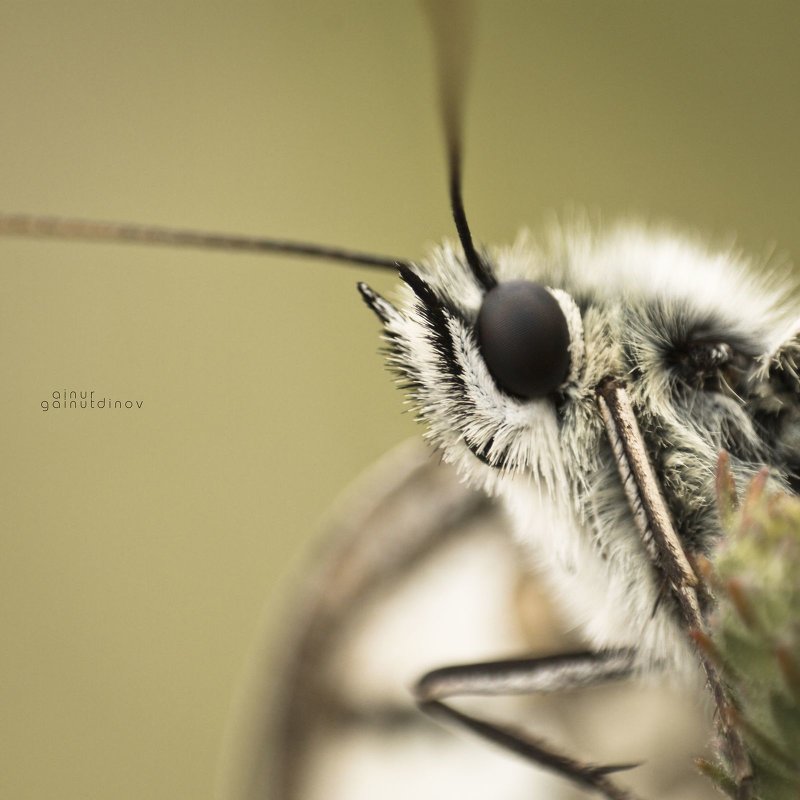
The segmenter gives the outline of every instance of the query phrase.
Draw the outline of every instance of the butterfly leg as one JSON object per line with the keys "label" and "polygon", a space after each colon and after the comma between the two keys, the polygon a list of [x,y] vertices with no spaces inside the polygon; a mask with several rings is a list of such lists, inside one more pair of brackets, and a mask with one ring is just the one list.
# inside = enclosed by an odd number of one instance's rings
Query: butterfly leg
{"label": "butterfly leg", "polygon": [[599,766],[582,762],[558,752],[543,740],[517,728],[501,724],[459,711],[444,701],[450,697],[479,695],[492,696],[559,692],[606,683],[628,677],[633,672],[634,654],[631,650],[610,650],[597,653],[588,652],[548,657],[489,662],[477,664],[449,666],[429,672],[420,679],[413,690],[419,708],[434,718],[456,724],[492,742],[611,800],[635,800],[634,795],[618,786],[608,777],[610,773],[630,768],[636,764]]}

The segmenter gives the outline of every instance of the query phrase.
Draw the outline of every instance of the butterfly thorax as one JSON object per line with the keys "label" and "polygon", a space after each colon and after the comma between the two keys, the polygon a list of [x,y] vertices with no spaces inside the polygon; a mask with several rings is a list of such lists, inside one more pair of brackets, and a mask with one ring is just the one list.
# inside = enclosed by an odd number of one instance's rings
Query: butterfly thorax
{"label": "butterfly thorax", "polygon": [[558,389],[545,396],[521,397],[502,383],[482,342],[479,319],[487,290],[466,267],[459,250],[445,243],[408,277],[397,308],[373,294],[365,297],[384,322],[388,358],[427,429],[427,437],[470,483],[502,499],[512,518],[517,539],[559,595],[570,618],[597,647],[636,645],[646,661],[681,667],[692,662],[674,623],[674,611],[639,532],[598,413],[597,387],[609,378],[626,384],[647,450],[681,541],[689,553],[707,553],[721,534],[712,489],[719,450],[730,452],[734,473],[743,479],[769,464],[776,482],[788,483],[792,466],[781,461],[777,416],[768,407],[775,394],[764,368],[788,322],[787,305],[766,274],[730,250],[715,252],[689,239],[632,226],[620,227],[602,236],[583,223],[571,229],[553,228],[539,244],[524,234],[514,246],[484,253],[498,284],[527,281],[546,290],[559,306],[568,336],[568,368]]}

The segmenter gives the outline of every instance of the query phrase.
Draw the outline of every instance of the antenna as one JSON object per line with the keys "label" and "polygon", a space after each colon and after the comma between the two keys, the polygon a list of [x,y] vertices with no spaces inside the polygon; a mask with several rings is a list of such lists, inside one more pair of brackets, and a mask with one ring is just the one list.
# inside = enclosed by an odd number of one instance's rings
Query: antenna
{"label": "antenna", "polygon": [[125,223],[94,221],[34,215],[0,213],[0,236],[14,236],[34,238],[54,238],[62,240],[80,240],[92,242],[115,242],[243,252],[284,254],[365,266],[397,272],[401,268],[412,268],[412,263],[406,260],[317,244],[272,238],[240,236]]}
{"label": "antenna", "polygon": [[438,77],[439,97],[448,163],[449,190],[454,221],[468,264],[477,280],[487,291],[496,286],[497,282],[488,264],[475,248],[465,212],[462,193],[462,140],[464,97],[467,86],[474,14],[472,0],[422,0],[422,4],[429,21],[433,42]]}

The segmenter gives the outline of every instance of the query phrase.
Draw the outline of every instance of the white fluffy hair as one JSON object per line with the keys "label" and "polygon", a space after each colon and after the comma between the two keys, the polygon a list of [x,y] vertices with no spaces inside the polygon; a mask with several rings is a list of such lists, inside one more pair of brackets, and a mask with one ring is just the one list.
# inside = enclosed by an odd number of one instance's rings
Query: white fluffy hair
{"label": "white fluffy hair", "polygon": [[[365,298],[384,323],[389,363],[406,388],[431,442],[468,482],[501,499],[510,514],[518,541],[547,577],[570,618],[596,648],[636,647],[643,671],[654,666],[683,673],[695,663],[677,629],[674,610],[650,564],[627,503],[597,407],[596,387],[607,375],[626,382],[652,460],[684,546],[691,552],[707,552],[720,535],[713,490],[718,451],[727,449],[740,483],[767,464],[775,481],[789,486],[796,477],[797,448],[786,443],[799,426],[798,395],[788,384],[797,351],[798,321],[792,311],[787,273],[752,263],[734,250],[714,251],[689,238],[628,224],[601,235],[584,222],[569,229],[554,226],[539,242],[524,232],[513,246],[488,251],[484,255],[498,281],[530,280],[546,287],[561,305],[570,335],[570,369],[557,397],[526,400],[512,396],[497,386],[482,356],[474,326],[485,292],[466,266],[460,249],[446,242],[414,269],[424,289],[404,284],[396,307],[362,286]],[[694,346],[723,346],[730,359],[712,370],[691,366]]]}

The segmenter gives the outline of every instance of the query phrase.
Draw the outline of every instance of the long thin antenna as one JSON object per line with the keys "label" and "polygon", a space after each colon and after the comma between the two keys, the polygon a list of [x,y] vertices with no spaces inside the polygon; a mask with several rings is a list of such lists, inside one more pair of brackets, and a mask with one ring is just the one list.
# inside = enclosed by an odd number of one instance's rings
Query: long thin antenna
{"label": "long thin antenna", "polygon": [[429,20],[437,67],[440,103],[448,162],[450,199],[454,221],[468,263],[476,279],[487,290],[493,288],[497,282],[488,265],[475,248],[465,212],[462,193],[462,139],[464,96],[468,79],[468,70],[470,62],[470,47],[472,38],[473,4],[467,0],[421,0]]}
{"label": "long thin antenna", "polygon": [[0,213],[0,236],[14,236],[34,238],[55,238],[63,240],[80,240],[92,242],[115,242],[258,253],[269,253],[302,256],[365,266],[397,272],[401,267],[412,268],[412,263],[406,260],[371,254],[340,248],[288,240],[220,234],[133,224],[95,221],[32,215]]}

